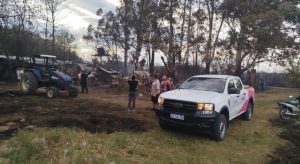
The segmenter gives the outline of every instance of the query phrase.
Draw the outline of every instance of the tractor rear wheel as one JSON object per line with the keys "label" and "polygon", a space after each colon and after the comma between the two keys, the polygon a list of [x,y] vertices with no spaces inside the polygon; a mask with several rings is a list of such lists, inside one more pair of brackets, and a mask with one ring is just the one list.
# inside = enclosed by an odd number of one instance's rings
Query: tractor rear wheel
{"label": "tractor rear wheel", "polygon": [[34,94],[36,91],[38,87],[38,82],[36,78],[32,73],[28,72],[27,72],[23,74],[22,73],[21,82],[21,88],[23,93],[28,94]]}
{"label": "tractor rear wheel", "polygon": [[53,98],[57,97],[58,93],[58,89],[54,87],[50,87],[47,89],[47,93],[46,93],[48,98],[52,99]]}

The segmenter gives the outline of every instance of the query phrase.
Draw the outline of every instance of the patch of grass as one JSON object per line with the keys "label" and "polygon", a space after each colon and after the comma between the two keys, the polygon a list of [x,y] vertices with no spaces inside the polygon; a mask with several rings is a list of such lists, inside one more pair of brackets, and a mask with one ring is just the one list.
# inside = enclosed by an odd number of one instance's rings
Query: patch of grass
{"label": "patch of grass", "polygon": [[46,150],[47,152],[46,140],[43,138],[37,137],[32,134],[25,131],[22,131],[15,137],[8,141],[7,146],[9,147],[8,151],[3,154],[3,157],[5,157],[9,159],[12,163],[24,163],[22,162],[29,163],[44,163],[43,159],[47,156]]}

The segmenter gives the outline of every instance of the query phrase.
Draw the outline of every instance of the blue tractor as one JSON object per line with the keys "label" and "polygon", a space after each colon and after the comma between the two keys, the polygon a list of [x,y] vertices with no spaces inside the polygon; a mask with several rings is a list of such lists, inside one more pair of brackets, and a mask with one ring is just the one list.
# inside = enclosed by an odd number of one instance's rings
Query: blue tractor
{"label": "blue tractor", "polygon": [[48,98],[53,98],[57,97],[60,91],[66,91],[68,92],[70,97],[76,97],[78,93],[78,91],[73,85],[73,81],[71,77],[57,70],[58,65],[56,63],[56,56],[48,55],[39,55],[35,57],[34,56],[32,66],[24,71],[24,72],[21,76],[21,88],[23,93],[26,94],[34,94],[37,90],[39,88],[46,88],[47,90],[46,94]]}

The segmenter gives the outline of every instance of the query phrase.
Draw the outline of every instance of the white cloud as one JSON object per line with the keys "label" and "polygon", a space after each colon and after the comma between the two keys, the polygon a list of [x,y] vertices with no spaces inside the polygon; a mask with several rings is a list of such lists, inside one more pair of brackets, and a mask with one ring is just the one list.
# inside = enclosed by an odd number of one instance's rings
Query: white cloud
{"label": "white cloud", "polygon": [[120,0],[106,0],[106,2],[113,4],[115,6],[120,6]]}
{"label": "white cloud", "polygon": [[66,29],[72,34],[75,36],[76,40],[73,44],[77,46],[77,52],[79,56],[86,60],[90,60],[95,52],[93,45],[85,42],[82,38],[85,33],[86,35],[87,29],[87,28],[90,24],[95,25],[96,25],[99,18],[100,17],[96,15],[96,11],[100,8],[101,8],[106,12],[110,10],[114,10],[114,8],[120,4],[119,0],[88,0],[84,1],[78,0],[74,0],[72,4],[68,4],[64,10],[59,14],[58,23],[60,27],[61,28]]}
{"label": "white cloud", "polygon": [[88,10],[82,8],[76,5],[70,5],[70,8],[78,12],[79,12],[85,16],[82,17],[97,19],[99,19],[99,16],[98,16],[94,13]]}

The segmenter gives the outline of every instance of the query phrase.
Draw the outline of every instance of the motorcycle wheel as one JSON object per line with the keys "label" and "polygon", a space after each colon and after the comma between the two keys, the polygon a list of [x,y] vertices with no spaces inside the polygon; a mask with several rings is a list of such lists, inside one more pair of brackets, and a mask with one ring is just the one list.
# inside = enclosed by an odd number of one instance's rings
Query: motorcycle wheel
{"label": "motorcycle wheel", "polygon": [[291,113],[288,108],[281,108],[279,111],[279,115],[282,120],[289,120],[293,117],[292,116],[287,114],[287,113]]}

